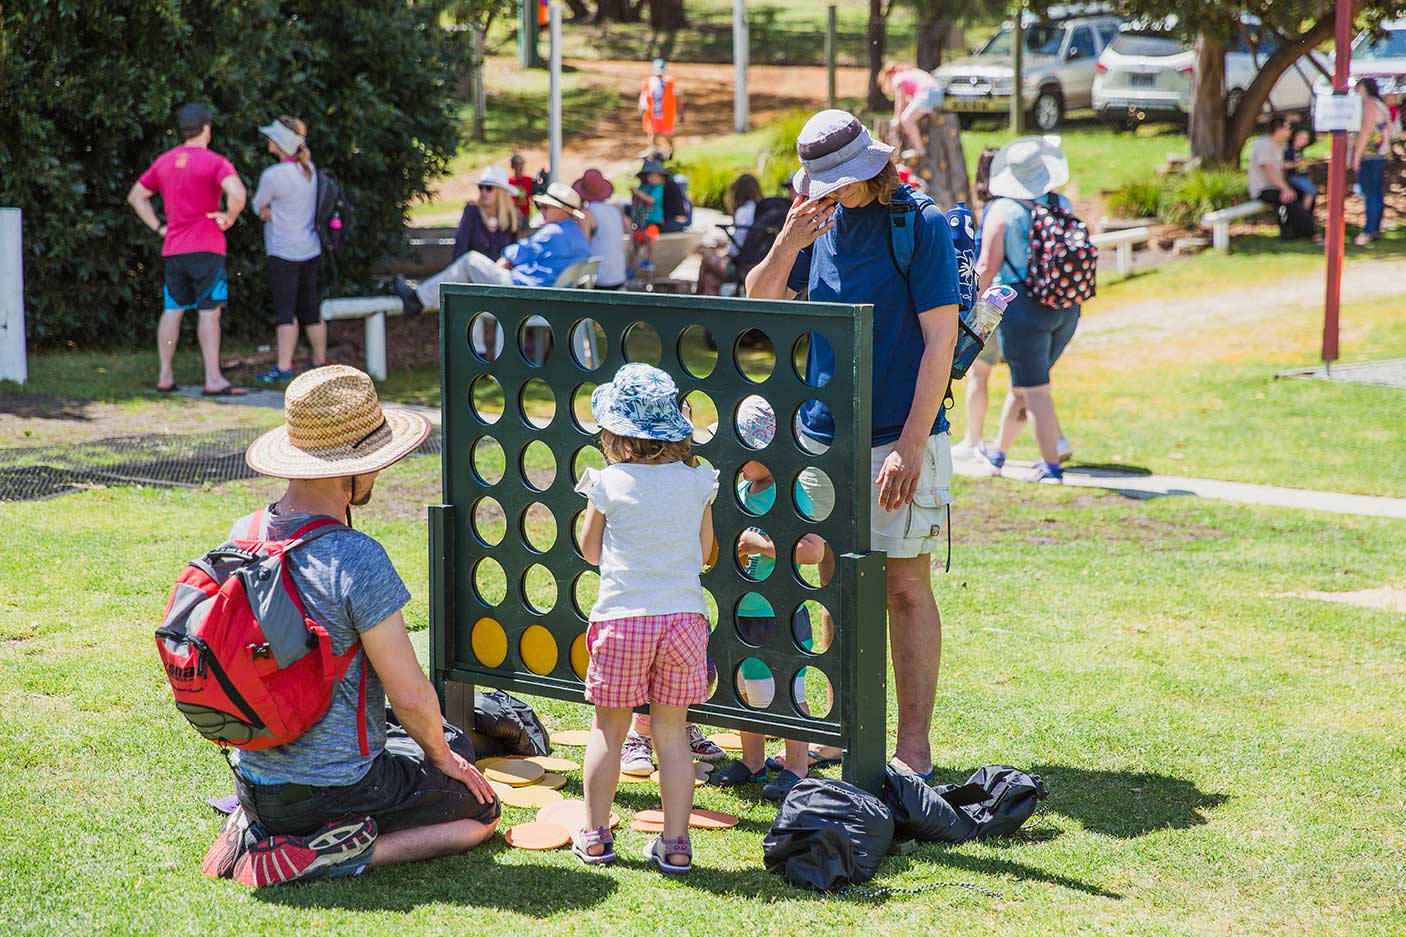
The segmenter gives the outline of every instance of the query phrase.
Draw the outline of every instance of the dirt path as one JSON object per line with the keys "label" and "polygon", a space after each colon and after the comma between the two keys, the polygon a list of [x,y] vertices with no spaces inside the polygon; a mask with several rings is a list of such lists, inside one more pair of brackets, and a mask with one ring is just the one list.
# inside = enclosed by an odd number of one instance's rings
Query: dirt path
{"label": "dirt path", "polygon": [[[1079,344],[1100,346],[1174,336],[1219,324],[1246,325],[1279,315],[1286,308],[1297,308],[1322,300],[1325,274],[1319,269],[1267,285],[1263,284],[1205,294],[1144,301],[1101,312],[1104,301],[1096,299],[1090,314],[1080,322]],[[1346,304],[1401,296],[1401,283],[1406,280],[1406,259],[1354,260],[1345,265],[1342,282],[1342,300]]]}
{"label": "dirt path", "polygon": [[[589,130],[566,138],[563,148],[563,175],[572,180],[592,166],[611,177],[635,166],[646,143],[640,125],[637,107],[640,85],[648,70],[647,63],[632,61],[566,61],[596,84],[611,88],[619,95],[616,105]],[[683,102],[683,115],[676,144],[680,156],[687,158],[688,146],[733,132],[733,68],[728,64],[680,63],[671,67]],[[825,105],[827,76],[823,67],[795,66],[753,66],[750,72],[750,109],[752,126],[757,127],[794,110]],[[442,180],[433,191],[433,199],[462,203],[473,196],[478,168]],[[860,97],[866,89],[867,71],[859,68],[837,69],[837,94],[841,97]],[[490,88],[496,78],[519,69],[515,59],[498,57],[487,60],[487,78]],[[532,171],[547,163],[545,140],[541,145],[519,147]],[[420,223],[452,222],[458,218],[457,210],[446,216],[419,216]]]}

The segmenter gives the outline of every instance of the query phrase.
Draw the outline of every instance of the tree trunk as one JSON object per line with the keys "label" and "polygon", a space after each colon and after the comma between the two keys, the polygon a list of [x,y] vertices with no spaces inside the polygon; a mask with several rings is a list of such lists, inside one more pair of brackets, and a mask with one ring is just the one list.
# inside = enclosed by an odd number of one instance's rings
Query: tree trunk
{"label": "tree trunk", "polygon": [[685,27],[687,24],[684,12],[684,0],[649,0],[649,25],[656,30],[675,30]]}
{"label": "tree trunk", "polygon": [[[923,180],[927,193],[943,211],[949,210],[959,202],[972,203],[958,117],[950,112],[936,111],[919,124],[927,153],[913,165],[915,173]],[[879,121],[878,126],[881,139],[900,150],[907,146],[898,131],[894,130],[888,121]]]}
{"label": "tree trunk", "polygon": [[1194,86],[1189,131],[1192,155],[1208,166],[1219,166],[1227,163],[1226,134],[1227,114],[1225,90],[1225,44],[1223,40],[1202,33],[1197,35],[1194,45],[1195,57],[1193,75]]}
{"label": "tree trunk", "polygon": [[941,66],[942,52],[951,33],[952,23],[945,17],[943,10],[935,3],[920,6],[916,26],[916,39],[917,47],[916,64],[919,69],[931,71]]}
{"label": "tree trunk", "polygon": [[1252,83],[1244,90],[1235,109],[1228,117],[1227,140],[1227,163],[1238,165],[1241,152],[1257,128],[1259,118],[1272,89],[1279,78],[1303,56],[1332,36],[1334,25],[1331,10],[1321,18],[1306,32],[1279,45],[1263,64]]}
{"label": "tree trunk", "polygon": [[608,22],[615,22],[626,23],[637,22],[639,18],[639,7],[628,0],[597,0],[596,12],[593,21],[597,24]]}
{"label": "tree trunk", "polygon": [[884,111],[890,104],[878,86],[878,75],[883,66],[886,49],[886,21],[887,11],[884,0],[869,0],[869,14],[866,32],[869,72],[867,99],[867,108],[872,111]]}
{"label": "tree trunk", "polygon": [[591,14],[590,10],[582,0],[564,0],[565,4],[570,11],[572,20],[585,20],[589,18]]}

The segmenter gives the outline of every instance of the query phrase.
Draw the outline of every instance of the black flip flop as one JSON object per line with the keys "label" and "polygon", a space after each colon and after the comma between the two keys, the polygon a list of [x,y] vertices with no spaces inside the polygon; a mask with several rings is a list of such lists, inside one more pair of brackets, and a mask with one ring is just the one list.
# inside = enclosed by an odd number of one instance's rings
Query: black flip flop
{"label": "black flip flop", "polygon": [[238,397],[247,395],[247,391],[243,388],[235,386],[231,384],[220,390],[214,391],[207,389],[202,390],[202,396],[207,397]]}
{"label": "black flip flop", "polygon": [[164,387],[158,384],[154,388],[159,394],[168,395],[177,391],[180,389],[180,385],[176,383],[173,383]]}

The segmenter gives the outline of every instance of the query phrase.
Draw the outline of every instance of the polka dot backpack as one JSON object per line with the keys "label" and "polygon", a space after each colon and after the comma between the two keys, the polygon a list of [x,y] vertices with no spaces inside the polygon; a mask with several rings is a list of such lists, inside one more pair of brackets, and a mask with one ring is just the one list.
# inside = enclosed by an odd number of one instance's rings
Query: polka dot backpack
{"label": "polka dot backpack", "polygon": [[1057,310],[1083,303],[1095,295],[1098,250],[1091,242],[1087,225],[1061,205],[1056,194],[1050,193],[1047,202],[1021,201],[1032,213],[1031,242],[1028,266],[1024,282],[1030,296],[1042,305]]}

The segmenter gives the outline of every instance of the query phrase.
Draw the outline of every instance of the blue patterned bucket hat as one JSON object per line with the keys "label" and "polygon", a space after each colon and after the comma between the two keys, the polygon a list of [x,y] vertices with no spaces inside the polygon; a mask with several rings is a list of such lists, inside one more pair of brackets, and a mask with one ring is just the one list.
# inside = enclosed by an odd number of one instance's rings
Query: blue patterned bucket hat
{"label": "blue patterned bucket hat", "polygon": [[678,442],[693,436],[693,426],[683,414],[678,403],[678,389],[668,373],[644,363],[632,363],[621,366],[611,382],[598,387],[592,392],[591,409],[593,417],[601,428],[623,437]]}

